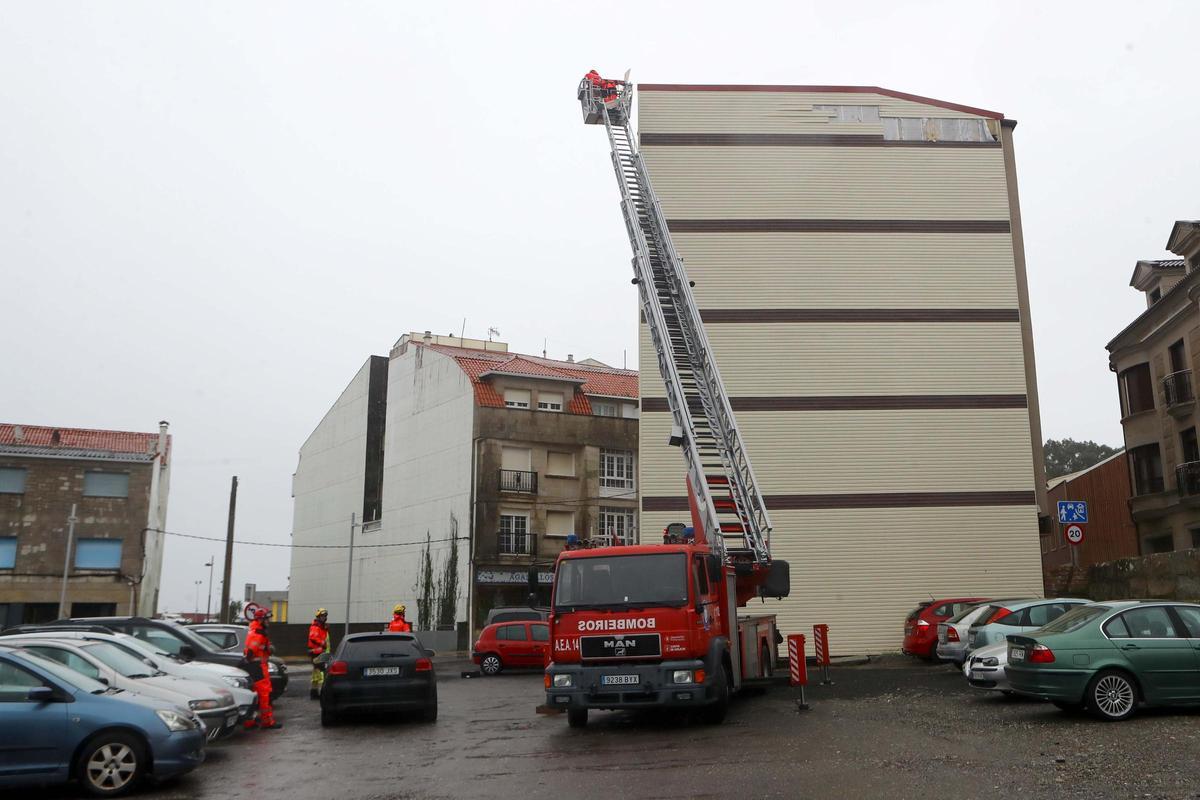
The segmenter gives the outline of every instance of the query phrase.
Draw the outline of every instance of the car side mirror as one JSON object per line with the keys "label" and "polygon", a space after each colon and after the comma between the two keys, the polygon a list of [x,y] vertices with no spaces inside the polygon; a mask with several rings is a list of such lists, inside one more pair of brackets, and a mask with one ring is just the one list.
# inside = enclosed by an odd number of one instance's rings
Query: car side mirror
{"label": "car side mirror", "polygon": [[96,679],[99,683],[106,685],[110,685],[109,679],[103,676],[97,676]]}
{"label": "car side mirror", "polygon": [[58,694],[52,687],[44,686],[37,686],[29,689],[27,693],[27,700],[32,702],[43,703],[55,702],[58,698]]}
{"label": "car side mirror", "polygon": [[196,656],[194,648],[191,645],[185,644],[181,646],[178,654],[180,658],[186,661],[194,660]]}

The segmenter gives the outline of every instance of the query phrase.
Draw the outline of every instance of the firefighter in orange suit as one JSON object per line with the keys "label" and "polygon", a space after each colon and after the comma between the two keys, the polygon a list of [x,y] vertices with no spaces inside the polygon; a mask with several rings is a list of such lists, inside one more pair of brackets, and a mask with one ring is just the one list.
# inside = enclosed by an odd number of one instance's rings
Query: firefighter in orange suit
{"label": "firefighter in orange suit", "polygon": [[243,667],[249,674],[259,701],[259,713],[257,723],[253,720],[246,720],[245,728],[259,727],[266,729],[275,729],[283,727],[274,718],[271,703],[271,686],[269,668],[269,657],[272,649],[267,632],[267,622],[271,612],[267,609],[260,607],[251,623],[244,651],[245,662]]}
{"label": "firefighter in orange suit", "polygon": [[393,617],[388,626],[389,632],[411,632],[412,628],[410,624],[405,618],[406,607],[402,604],[397,604],[393,610]]}
{"label": "firefighter in orange suit", "polygon": [[328,611],[323,608],[319,608],[309,629],[307,646],[308,652],[313,661],[313,668],[310,686],[310,699],[318,699],[324,680],[324,671],[316,663],[317,658],[330,650],[330,637],[327,625]]}

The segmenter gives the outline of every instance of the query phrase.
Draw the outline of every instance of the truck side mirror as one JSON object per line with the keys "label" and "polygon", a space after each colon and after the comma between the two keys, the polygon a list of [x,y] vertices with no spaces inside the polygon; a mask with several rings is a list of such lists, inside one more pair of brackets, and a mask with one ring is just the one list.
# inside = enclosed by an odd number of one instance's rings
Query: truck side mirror
{"label": "truck side mirror", "polygon": [[759,596],[765,598],[778,598],[788,597],[790,590],[790,570],[788,562],[781,560],[772,560],[766,579],[759,587]]}

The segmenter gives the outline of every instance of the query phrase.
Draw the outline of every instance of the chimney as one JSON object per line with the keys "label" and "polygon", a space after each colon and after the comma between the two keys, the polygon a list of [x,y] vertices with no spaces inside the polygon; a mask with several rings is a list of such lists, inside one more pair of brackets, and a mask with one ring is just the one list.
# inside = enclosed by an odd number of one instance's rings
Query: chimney
{"label": "chimney", "polygon": [[573,354],[568,354],[566,359],[568,363],[574,363],[574,361]]}
{"label": "chimney", "polygon": [[432,344],[433,339],[431,331],[427,330],[424,333],[423,340],[426,345]]}
{"label": "chimney", "polygon": [[54,429],[51,436],[51,446],[59,446],[61,443],[61,434],[58,429]]}
{"label": "chimney", "polygon": [[157,452],[165,461],[166,450],[167,434],[169,423],[162,419],[159,423],[159,432],[157,448]]}
{"label": "chimney", "polygon": [[23,427],[19,425],[14,425],[13,430],[14,443],[20,444],[24,442],[24,436]]}

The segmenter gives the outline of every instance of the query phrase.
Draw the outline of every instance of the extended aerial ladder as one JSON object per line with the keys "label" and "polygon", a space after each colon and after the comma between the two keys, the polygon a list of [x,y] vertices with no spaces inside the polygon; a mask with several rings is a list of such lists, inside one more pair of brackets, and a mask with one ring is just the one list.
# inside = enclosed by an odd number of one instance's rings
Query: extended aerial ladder
{"label": "extended aerial ladder", "polygon": [[686,465],[692,514],[701,529],[696,531],[698,542],[707,539],[710,546],[742,574],[763,580],[771,564],[769,516],[708,341],[684,265],[673,244],[666,221],[637,144],[630,117],[633,89],[627,74],[624,81],[584,79],[577,89],[585,124],[604,124],[611,146],[612,161],[622,198],[621,204],[633,253],[634,284],[638,285],[643,315],[650,332],[673,421],[670,444],[680,446]]}

